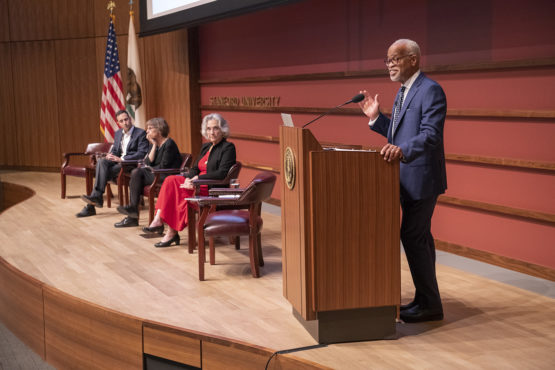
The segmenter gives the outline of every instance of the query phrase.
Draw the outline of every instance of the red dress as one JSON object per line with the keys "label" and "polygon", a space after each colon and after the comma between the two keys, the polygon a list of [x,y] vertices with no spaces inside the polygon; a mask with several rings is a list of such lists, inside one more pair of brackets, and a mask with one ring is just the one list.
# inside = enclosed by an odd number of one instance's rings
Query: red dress
{"label": "red dress", "polygon": [[[194,196],[194,189],[188,189],[179,187],[185,182],[185,177],[178,175],[173,175],[167,177],[164,181],[160,190],[156,205],[156,209],[161,211],[160,214],[162,220],[175,230],[182,231],[187,225],[187,202],[184,198],[189,198]],[[200,171],[200,175],[206,174],[207,163],[210,151],[198,162],[198,167]],[[199,195],[208,195],[208,186],[201,186]]]}

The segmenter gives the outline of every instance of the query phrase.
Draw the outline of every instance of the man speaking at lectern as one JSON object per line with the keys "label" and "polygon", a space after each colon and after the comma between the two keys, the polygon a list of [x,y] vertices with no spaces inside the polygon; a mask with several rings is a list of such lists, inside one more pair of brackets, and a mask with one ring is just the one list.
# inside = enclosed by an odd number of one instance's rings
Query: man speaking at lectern
{"label": "man speaking at lectern", "polygon": [[401,239],[409,265],[415,289],[414,301],[401,306],[400,317],[404,322],[417,322],[439,320],[443,320],[443,311],[435,271],[435,247],[431,229],[431,221],[437,198],[447,189],[443,136],[443,132],[446,113],[446,97],[440,85],[423,74],[420,70],[420,48],[416,42],[406,39],[396,40],[390,47],[385,61],[391,80],[402,84],[394,103],[391,120],[381,113],[377,94],[373,97],[366,91],[361,91],[366,98],[359,104],[364,114],[370,118],[370,128],[387,138],[388,142],[381,150],[381,154],[386,161],[400,160],[400,189],[402,214],[401,231]]}

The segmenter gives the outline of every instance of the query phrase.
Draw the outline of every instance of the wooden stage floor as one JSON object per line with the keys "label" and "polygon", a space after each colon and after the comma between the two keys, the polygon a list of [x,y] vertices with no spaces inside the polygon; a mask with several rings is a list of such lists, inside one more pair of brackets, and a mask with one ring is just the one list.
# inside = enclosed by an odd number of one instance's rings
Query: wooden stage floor
{"label": "wooden stage floor", "polygon": [[[98,209],[97,216],[81,219],[74,216],[85,205],[78,197],[84,190],[84,179],[67,178],[69,199],[60,199],[60,182],[58,173],[0,171],[0,179],[4,182],[23,185],[35,191],[36,195],[0,213],[0,256],[16,268],[49,285],[81,299],[130,315],[212,335],[241,341],[278,350],[317,344],[292,315],[291,306],[282,295],[280,215],[264,212],[263,251],[266,264],[261,270],[262,278],[251,278],[246,248],[247,239],[242,239],[243,248],[239,252],[223,242],[217,243],[216,266],[206,265],[206,281],[199,282],[197,272],[197,254],[187,254],[186,231],[181,234],[185,245],[163,249],[153,248],[157,239],[144,238],[139,228],[115,229],[112,225],[123,218],[113,207]],[[478,368],[555,369],[555,299],[439,264],[437,270],[445,311],[445,320],[439,323],[397,324],[397,338],[393,340],[336,344],[295,353],[294,355],[335,369],[400,368]],[[413,289],[405,259],[402,263],[402,282],[403,302],[412,296]],[[147,213],[145,209],[140,220],[141,227],[146,224]]]}

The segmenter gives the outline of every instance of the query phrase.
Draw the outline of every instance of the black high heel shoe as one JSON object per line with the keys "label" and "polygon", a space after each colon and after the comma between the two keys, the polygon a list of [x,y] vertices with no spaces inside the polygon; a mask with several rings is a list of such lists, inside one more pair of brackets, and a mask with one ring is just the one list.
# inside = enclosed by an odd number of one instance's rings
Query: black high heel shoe
{"label": "black high heel shoe", "polygon": [[164,225],[159,225],[161,226],[147,227],[143,227],[143,232],[148,233],[155,233],[162,234],[164,230]]}
{"label": "black high heel shoe", "polygon": [[180,243],[180,238],[179,234],[175,234],[171,239],[165,242],[163,242],[161,241],[155,244],[155,247],[160,248],[167,247],[171,246],[174,241],[178,246]]}

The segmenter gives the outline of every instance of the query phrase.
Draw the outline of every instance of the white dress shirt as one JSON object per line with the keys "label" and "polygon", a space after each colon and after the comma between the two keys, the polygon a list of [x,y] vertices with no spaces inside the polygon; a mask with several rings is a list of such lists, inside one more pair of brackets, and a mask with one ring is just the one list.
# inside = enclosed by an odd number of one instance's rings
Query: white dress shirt
{"label": "white dress shirt", "polygon": [[123,131],[123,136],[121,142],[121,151],[122,153],[121,158],[124,159],[126,158],[124,158],[127,153],[127,148],[130,141],[134,126],[132,126],[128,132]]}

